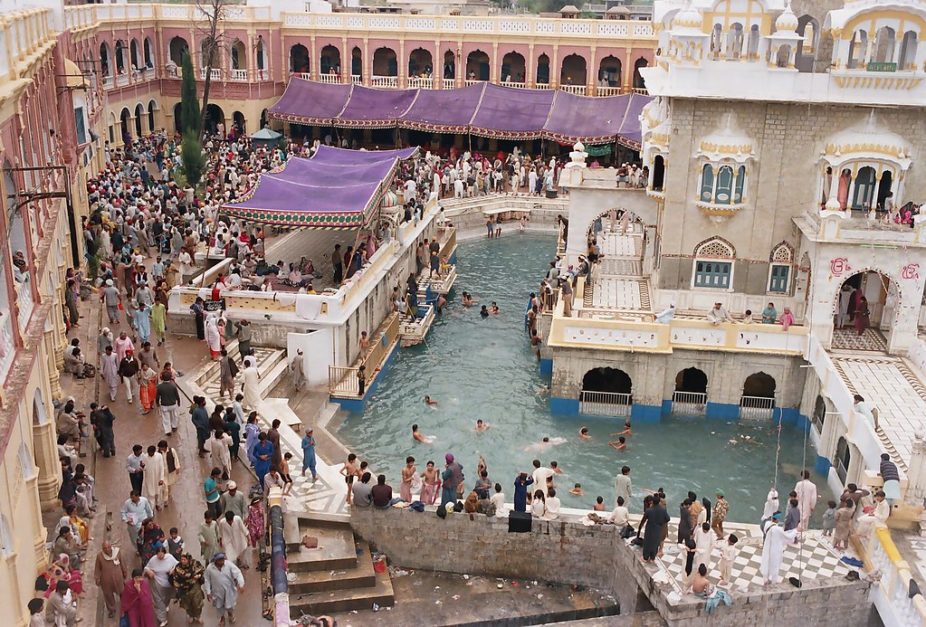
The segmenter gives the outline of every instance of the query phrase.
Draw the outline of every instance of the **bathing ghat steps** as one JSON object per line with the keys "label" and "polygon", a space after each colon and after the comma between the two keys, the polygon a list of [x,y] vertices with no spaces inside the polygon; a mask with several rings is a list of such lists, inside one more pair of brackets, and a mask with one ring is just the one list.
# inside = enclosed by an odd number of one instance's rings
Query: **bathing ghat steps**
{"label": "bathing ghat steps", "polygon": [[[303,613],[315,615],[369,609],[374,605],[389,606],[394,605],[394,593],[388,570],[380,573],[375,570],[369,544],[356,538],[349,523],[341,517],[314,512],[294,513],[284,513],[284,539],[286,544],[291,618],[298,619]],[[318,538],[318,548],[306,549],[301,540],[307,535]]]}

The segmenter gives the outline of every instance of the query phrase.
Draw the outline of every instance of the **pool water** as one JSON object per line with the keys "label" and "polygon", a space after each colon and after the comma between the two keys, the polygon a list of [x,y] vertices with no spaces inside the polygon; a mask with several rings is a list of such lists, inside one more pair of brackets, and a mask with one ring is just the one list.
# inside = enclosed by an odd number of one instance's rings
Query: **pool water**
{"label": "pool water", "polygon": [[[406,456],[414,456],[420,473],[429,459],[442,469],[444,453],[452,452],[463,465],[467,487],[473,486],[478,455],[485,456],[491,481],[500,483],[510,503],[514,478],[519,471],[533,471],[531,460],[556,461],[564,471],[555,484],[564,507],[591,508],[600,494],[609,511],[614,505],[614,478],[623,464],[630,465],[634,488],[632,511],[639,512],[643,491],[664,487],[673,516],[689,489],[712,499],[722,489],[730,503],[730,520],[757,523],[774,476],[777,427],[769,421],[726,421],[706,418],[665,417],[657,424],[635,424],[626,451],[619,452],[608,446],[609,434],[623,429],[623,419],[551,415],[546,398],[538,393],[550,380],[541,375],[524,328],[524,315],[529,295],[555,255],[554,237],[520,233],[499,239],[461,242],[458,248],[458,276],[450,302],[442,318],[437,318],[424,345],[398,350],[363,412],[344,415],[337,431],[338,438],[380,472],[384,472],[396,492]],[[778,484],[783,508],[803,462],[804,431],[787,425],[782,428]],[[459,303],[462,290],[471,293],[480,305],[497,301],[501,314],[481,319],[478,305],[467,309]],[[416,422],[425,435],[436,438],[431,445],[413,441],[410,426]],[[541,450],[534,448],[544,436],[566,440]],[[581,426],[588,426],[593,439],[585,442],[576,437]],[[487,432],[475,433],[475,422],[480,418],[492,425]],[[573,496],[567,492],[576,483],[582,483],[584,496]],[[815,452],[807,441],[806,461],[812,468]],[[423,403],[425,394],[439,403],[435,408]],[[820,488],[823,478],[814,477]]]}

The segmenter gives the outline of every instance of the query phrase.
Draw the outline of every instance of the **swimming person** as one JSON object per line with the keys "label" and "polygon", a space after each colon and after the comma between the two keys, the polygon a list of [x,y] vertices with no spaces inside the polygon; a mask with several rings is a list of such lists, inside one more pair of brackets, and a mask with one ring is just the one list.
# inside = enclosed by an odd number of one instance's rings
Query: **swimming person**
{"label": "swimming person", "polygon": [[463,306],[468,307],[477,304],[478,300],[477,302],[469,293],[464,291],[462,294],[462,302]]}
{"label": "swimming person", "polygon": [[435,400],[431,399],[429,395],[425,395],[424,397],[424,401],[426,405],[431,406],[437,406],[438,402]]}
{"label": "swimming person", "polygon": [[490,428],[490,425],[481,419],[477,419],[475,430],[477,432],[483,432]]}
{"label": "swimming person", "polygon": [[412,435],[413,439],[419,442],[429,444],[433,441],[433,438],[428,436],[423,435],[418,429],[418,425],[413,423],[412,428]]}
{"label": "swimming person", "polygon": [[579,496],[583,496],[583,491],[582,487],[580,483],[575,483],[574,487],[569,491],[571,495]]}
{"label": "swimming person", "polygon": [[588,427],[584,426],[580,428],[579,434],[579,438],[583,440],[590,440],[591,438]]}
{"label": "swimming person", "polygon": [[497,315],[500,313],[500,309],[495,301],[492,301],[491,306],[489,309],[489,313],[493,315]]}
{"label": "swimming person", "polygon": [[624,425],[624,429],[620,432],[615,432],[610,435],[627,436],[631,436],[632,434],[631,423],[629,419],[626,419]]}
{"label": "swimming person", "polygon": [[611,441],[607,444],[618,451],[622,451],[626,449],[626,438],[623,436],[619,436],[617,441]]}
{"label": "swimming person", "polygon": [[480,310],[480,314],[482,318],[487,318],[489,315],[486,305],[482,305]]}

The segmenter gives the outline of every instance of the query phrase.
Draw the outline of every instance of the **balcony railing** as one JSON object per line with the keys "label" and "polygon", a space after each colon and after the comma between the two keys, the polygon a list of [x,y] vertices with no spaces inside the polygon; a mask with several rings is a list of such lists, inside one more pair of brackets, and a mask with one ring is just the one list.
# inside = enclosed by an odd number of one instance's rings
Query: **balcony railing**
{"label": "balcony railing", "polygon": [[360,75],[352,74],[351,77],[351,83],[357,85],[362,85],[362,76]]}
{"label": "balcony railing", "polygon": [[116,86],[121,87],[127,86],[129,83],[129,76],[126,74],[121,74],[116,76]]}
{"label": "balcony railing", "polygon": [[596,87],[596,94],[599,96],[610,96],[619,95],[621,92],[621,87],[601,86]]}
{"label": "balcony railing", "polygon": [[526,82],[507,81],[502,83],[503,86],[513,88],[520,89],[524,89],[528,87]]}
{"label": "balcony railing", "polygon": [[248,81],[248,71],[245,69],[232,69],[230,78],[234,81]]}
{"label": "balcony railing", "polygon": [[17,303],[19,310],[18,318],[20,329],[26,329],[32,314],[34,306],[31,289],[29,281],[25,281],[17,286]]}
{"label": "balcony railing", "polygon": [[260,69],[258,70],[257,71],[257,78],[262,81],[269,80],[269,71],[266,69]]}
{"label": "balcony railing", "polygon": [[[210,72],[210,76],[211,80],[221,80],[222,76],[222,72],[221,68],[211,68]],[[206,76],[206,68],[201,68],[200,72],[200,76],[201,80],[205,80]]]}
{"label": "balcony railing", "polygon": [[373,87],[379,87],[394,88],[398,87],[398,76],[372,76],[371,85]]}
{"label": "balcony railing", "polygon": [[534,86],[535,89],[539,89],[546,90],[550,89],[553,87],[548,83],[536,83]]}
{"label": "balcony railing", "polygon": [[560,89],[569,93],[577,95],[585,95],[587,90],[586,86],[582,85],[560,85]]}
{"label": "balcony railing", "polygon": [[441,80],[441,89],[453,89],[455,86],[455,79],[449,78],[445,78]]}
{"label": "balcony railing", "polygon": [[707,393],[679,391],[674,391],[672,398],[672,413],[676,415],[691,416],[701,416],[706,413]]}
{"label": "balcony railing", "polygon": [[770,397],[761,397],[742,395],[739,406],[739,417],[742,419],[746,418],[763,420],[773,418],[775,403],[775,399]]}
{"label": "balcony railing", "polygon": [[104,76],[103,79],[103,85],[104,89],[108,89],[113,87],[114,81],[112,76]]}
{"label": "balcony railing", "polygon": [[338,84],[341,82],[339,74],[325,73],[321,73],[318,78],[319,82],[327,84]]}
{"label": "balcony railing", "polygon": [[464,81],[464,85],[467,86],[475,85],[487,82],[489,82],[478,79],[467,79]]}
{"label": "balcony railing", "polygon": [[408,82],[408,88],[432,89],[434,85],[434,82],[432,78],[420,77],[409,77]]}

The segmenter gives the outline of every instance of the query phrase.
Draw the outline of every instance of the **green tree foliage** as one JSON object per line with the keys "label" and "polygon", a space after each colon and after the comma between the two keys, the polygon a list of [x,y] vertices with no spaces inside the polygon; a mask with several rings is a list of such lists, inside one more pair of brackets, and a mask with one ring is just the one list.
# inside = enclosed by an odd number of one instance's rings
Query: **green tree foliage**
{"label": "green tree foliage", "polygon": [[181,114],[181,126],[184,136],[184,146],[186,142],[186,133],[192,131],[193,135],[198,138],[201,133],[201,119],[200,106],[197,94],[196,80],[192,63],[189,53],[185,52],[182,58]]}
{"label": "green tree foliage", "polygon": [[195,189],[198,185],[205,169],[205,158],[203,154],[202,144],[196,131],[192,129],[189,129],[184,132],[181,148],[182,164],[184,176],[188,185]]}

